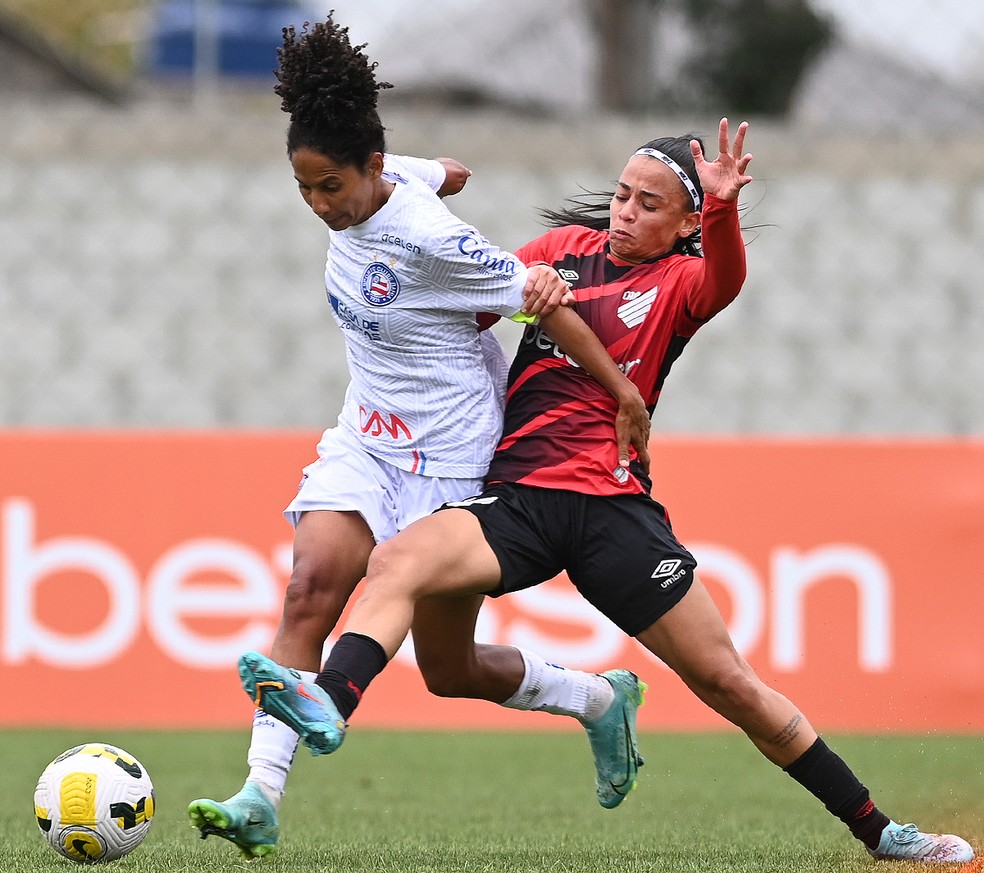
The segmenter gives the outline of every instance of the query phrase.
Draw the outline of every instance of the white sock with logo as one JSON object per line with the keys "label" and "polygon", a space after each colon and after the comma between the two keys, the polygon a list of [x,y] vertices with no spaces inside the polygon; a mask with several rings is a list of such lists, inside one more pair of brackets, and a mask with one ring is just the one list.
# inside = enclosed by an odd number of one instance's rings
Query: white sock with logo
{"label": "white sock with logo", "polygon": [[[290,771],[300,737],[292,728],[259,709],[254,712],[251,740],[247,755],[249,774],[246,781],[257,783],[276,808],[284,793],[287,776]],[[297,671],[305,681],[314,684],[317,673],[308,671]]]}
{"label": "white sock with logo", "polygon": [[614,700],[614,690],[608,680],[598,674],[571,669],[550,663],[534,653],[519,649],[525,665],[525,676],[516,692],[501,705],[520,710],[542,711],[575,717],[581,720],[592,720],[604,714]]}

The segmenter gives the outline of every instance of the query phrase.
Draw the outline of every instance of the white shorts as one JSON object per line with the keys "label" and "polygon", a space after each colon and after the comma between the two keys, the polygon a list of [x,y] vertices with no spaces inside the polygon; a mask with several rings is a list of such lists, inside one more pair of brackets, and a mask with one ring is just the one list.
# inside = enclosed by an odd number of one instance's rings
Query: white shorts
{"label": "white shorts", "polygon": [[402,470],[367,453],[355,437],[346,430],[336,427],[325,430],[317,447],[318,459],[303,469],[303,476],[296,496],[284,511],[286,519],[295,527],[303,512],[325,510],[359,512],[367,523],[377,543],[385,541],[416,520],[430,514],[445,502],[462,500],[480,493],[483,480],[424,476]]}

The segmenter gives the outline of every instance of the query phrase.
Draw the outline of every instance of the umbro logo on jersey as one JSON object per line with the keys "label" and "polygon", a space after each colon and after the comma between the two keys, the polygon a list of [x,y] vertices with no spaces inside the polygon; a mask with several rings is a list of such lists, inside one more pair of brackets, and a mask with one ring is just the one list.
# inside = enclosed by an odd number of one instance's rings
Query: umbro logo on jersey
{"label": "umbro logo on jersey", "polygon": [[557,271],[562,279],[570,285],[572,285],[580,279],[579,274],[573,270],[562,268]]}
{"label": "umbro logo on jersey", "polygon": [[[658,291],[658,285],[647,292],[636,292],[628,291],[623,294],[623,303],[617,308],[617,316],[630,328],[636,327],[644,321],[656,298]],[[630,299],[629,294],[635,295]]]}

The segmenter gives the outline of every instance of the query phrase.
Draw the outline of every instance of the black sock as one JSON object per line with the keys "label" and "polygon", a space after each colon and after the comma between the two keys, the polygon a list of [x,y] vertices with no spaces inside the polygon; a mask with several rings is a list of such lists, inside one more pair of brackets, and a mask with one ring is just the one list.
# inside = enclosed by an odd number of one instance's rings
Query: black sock
{"label": "black sock", "polygon": [[367,636],[355,633],[344,633],[333,647],[315,682],[331,696],[343,718],[347,721],[360,702],[363,693],[373,678],[384,669],[388,661],[385,651],[377,641]]}
{"label": "black sock", "polygon": [[793,778],[820,800],[830,812],[845,823],[855,837],[873,850],[877,847],[883,828],[891,821],[871,801],[868,790],[857,778],[845,762],[819,738],[814,744],[794,762],[784,769]]}

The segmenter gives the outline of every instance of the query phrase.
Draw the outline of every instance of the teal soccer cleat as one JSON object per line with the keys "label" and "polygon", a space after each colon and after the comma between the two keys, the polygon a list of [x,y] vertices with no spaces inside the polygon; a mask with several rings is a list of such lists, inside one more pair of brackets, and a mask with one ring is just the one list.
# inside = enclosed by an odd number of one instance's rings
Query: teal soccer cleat
{"label": "teal soccer cleat", "polygon": [[239,658],[239,671],[243,688],[259,708],[292,728],[314,755],[330,754],[340,746],[345,736],[346,724],[330,696],[320,686],[305,682],[295,670],[283,667],[258,652],[247,652]]}
{"label": "teal soccer cleat", "polygon": [[638,751],[636,732],[636,716],[638,708],[644,703],[644,696],[647,686],[633,673],[627,670],[613,670],[601,674],[613,687],[615,694],[613,702],[607,711],[597,719],[582,720],[592,749],[596,770],[596,795],[601,806],[608,809],[618,806],[636,785],[638,769],[644,762]]}
{"label": "teal soccer cleat", "polygon": [[247,782],[237,794],[223,802],[203,798],[193,801],[188,808],[190,823],[199,830],[202,840],[211,835],[225,839],[237,846],[244,858],[253,859],[272,855],[276,852],[279,833],[276,810],[262,789],[255,783]]}
{"label": "teal soccer cleat", "polygon": [[877,860],[894,860],[943,863],[968,862],[974,858],[974,851],[968,842],[958,836],[946,834],[924,833],[920,832],[915,824],[900,825],[892,821],[883,830],[877,850],[868,852]]}

